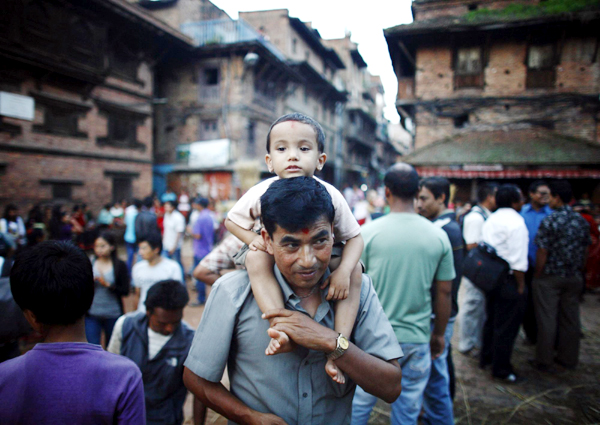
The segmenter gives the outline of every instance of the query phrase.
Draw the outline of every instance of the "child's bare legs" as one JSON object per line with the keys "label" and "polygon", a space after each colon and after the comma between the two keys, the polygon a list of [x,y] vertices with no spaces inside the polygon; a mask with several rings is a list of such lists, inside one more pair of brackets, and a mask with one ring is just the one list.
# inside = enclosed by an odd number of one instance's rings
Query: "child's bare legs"
{"label": "child's bare legs", "polygon": [[[338,333],[342,333],[345,337],[349,339],[353,329],[360,303],[360,296],[362,281],[362,265],[358,263],[351,274],[350,279],[349,294],[347,298],[335,302],[334,310],[335,310],[334,328]],[[345,382],[345,377],[341,369],[339,369],[333,360],[328,359],[325,368],[327,374],[336,382],[342,384]],[[331,268],[337,268],[339,262],[336,257],[330,264]]]}
{"label": "child's bare legs", "polygon": [[[284,308],[284,303],[281,289],[273,273],[274,259],[271,255],[266,252],[259,250],[254,251],[250,250],[247,254],[245,264],[248,273],[253,294],[261,311],[264,313],[270,310],[280,308]],[[283,332],[278,332],[274,339],[272,338],[265,352],[266,355],[272,355],[292,351],[293,347],[287,335]]]}

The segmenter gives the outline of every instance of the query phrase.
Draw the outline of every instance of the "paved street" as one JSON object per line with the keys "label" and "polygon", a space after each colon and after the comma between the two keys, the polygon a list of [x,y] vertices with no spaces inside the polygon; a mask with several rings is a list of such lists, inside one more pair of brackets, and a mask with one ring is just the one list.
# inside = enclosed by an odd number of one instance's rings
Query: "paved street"
{"label": "paved street", "polygon": [[[582,329],[584,337],[581,342],[581,364],[575,372],[564,371],[556,375],[550,375],[539,372],[531,367],[526,360],[534,356],[534,347],[526,344],[521,334],[518,338],[513,356],[513,362],[518,372],[528,380],[517,385],[505,385],[492,380],[488,371],[483,371],[478,368],[477,360],[465,357],[455,350],[453,352],[457,375],[457,391],[454,407],[456,424],[518,424],[531,425],[544,424],[561,425],[574,424],[579,425],[600,423],[600,293],[586,294],[582,309]],[[369,424],[389,424],[389,405],[380,401],[376,406],[370,420]],[[199,323],[204,307],[187,307],[184,311],[184,319],[195,328]],[[226,424],[224,418],[211,411],[206,424]],[[186,405],[186,424],[191,424],[191,396]],[[184,264],[191,264],[191,258],[184,256]],[[190,291],[190,299],[194,298],[195,292]],[[193,286],[188,282],[188,289]]]}

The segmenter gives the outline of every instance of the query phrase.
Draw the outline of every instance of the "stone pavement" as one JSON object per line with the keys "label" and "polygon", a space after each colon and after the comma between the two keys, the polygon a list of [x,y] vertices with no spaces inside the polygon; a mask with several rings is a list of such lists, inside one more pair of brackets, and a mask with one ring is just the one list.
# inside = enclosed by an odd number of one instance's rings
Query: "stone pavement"
{"label": "stone pavement", "polygon": [[[522,333],[518,336],[513,356],[513,363],[517,372],[526,379],[523,383],[508,385],[492,380],[489,372],[478,369],[478,361],[453,351],[457,378],[456,398],[454,402],[455,423],[472,425],[483,424],[512,424],[535,425],[539,424],[564,425],[600,424],[600,292],[586,295],[581,307],[582,315],[582,332],[584,336],[581,342],[580,364],[575,371],[562,371],[555,375],[539,372],[528,364],[527,359],[534,357],[535,347],[527,344]],[[371,416],[369,424],[390,424],[390,406],[379,400]],[[187,307],[184,311],[184,319],[195,328],[199,323],[204,307]],[[214,412],[210,411],[206,423],[224,425],[228,421]],[[191,395],[186,404],[186,424],[191,424]],[[191,281],[187,280],[191,299],[195,299]],[[184,255],[184,264],[192,264],[189,256]]]}

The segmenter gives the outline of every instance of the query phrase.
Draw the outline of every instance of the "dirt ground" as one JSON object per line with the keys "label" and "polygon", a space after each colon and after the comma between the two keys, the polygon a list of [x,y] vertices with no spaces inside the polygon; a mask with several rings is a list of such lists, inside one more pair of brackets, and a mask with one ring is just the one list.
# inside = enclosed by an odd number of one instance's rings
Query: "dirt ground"
{"label": "dirt ground", "polygon": [[[527,344],[522,333],[518,337],[513,355],[513,363],[518,373],[526,380],[516,385],[505,385],[492,380],[489,371],[479,370],[477,360],[464,356],[454,349],[453,353],[457,378],[456,397],[454,403],[455,423],[472,425],[483,424],[512,424],[535,425],[539,424],[566,425],[600,424],[600,292],[586,294],[584,301],[581,305],[583,339],[581,341],[580,364],[575,371],[563,371],[554,375],[540,372],[530,366],[527,360],[534,357],[535,347]],[[381,401],[376,405],[368,424],[390,424],[390,406]],[[187,306],[184,311],[184,318],[193,328],[198,325],[204,308]],[[226,424],[226,420],[211,410],[207,419],[206,424]],[[191,424],[191,395],[186,404],[186,424]],[[191,265],[191,258],[185,253],[190,251],[184,245],[184,265]],[[196,294],[192,288],[192,283],[189,279],[190,297],[193,301]]]}

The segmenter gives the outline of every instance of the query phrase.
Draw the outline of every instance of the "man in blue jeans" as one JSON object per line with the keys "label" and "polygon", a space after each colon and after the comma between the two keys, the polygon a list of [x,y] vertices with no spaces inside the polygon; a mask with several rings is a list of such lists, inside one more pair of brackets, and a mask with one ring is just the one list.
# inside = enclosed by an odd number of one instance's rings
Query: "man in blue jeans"
{"label": "man in blue jeans", "polygon": [[[456,275],[452,282],[452,305],[450,317],[445,333],[445,348],[442,355],[432,361],[430,377],[424,393],[424,407],[423,424],[453,424],[453,407],[451,385],[452,380],[449,372],[451,359],[448,355],[456,316],[458,312],[457,298],[462,276],[462,268],[465,246],[460,226],[456,220],[455,212],[447,208],[450,196],[450,182],[445,177],[430,177],[422,180],[419,185],[420,189],[417,200],[417,210],[419,214],[432,221],[432,223],[446,232],[452,246],[454,266]],[[432,287],[432,299],[435,303],[435,283]],[[432,318],[432,332],[435,323]]]}
{"label": "man in blue jeans", "polygon": [[[205,198],[195,199],[194,206],[199,213],[195,221],[192,225],[190,234],[193,239],[194,269],[207,254],[212,251],[214,240],[214,223],[208,209],[209,201]],[[196,286],[198,294],[197,302],[191,305],[198,306],[205,303],[205,283],[196,279]]]}
{"label": "man in blue jeans", "polygon": [[[374,287],[405,356],[399,360],[402,370],[402,393],[392,405],[392,424],[416,424],[421,410],[423,394],[429,379],[432,358],[436,359],[444,353],[446,329],[451,309],[451,298],[452,280],[455,276],[451,244],[446,233],[426,219],[415,213],[414,201],[419,189],[419,177],[414,168],[406,164],[395,164],[387,173],[384,179],[386,198],[390,207],[390,213],[363,226],[361,230],[366,245],[361,258],[368,274],[372,277]],[[377,398],[358,388],[353,399],[352,424],[366,424]],[[435,282],[435,298],[433,303],[434,323],[431,331],[432,299],[431,294],[432,282]]]}

